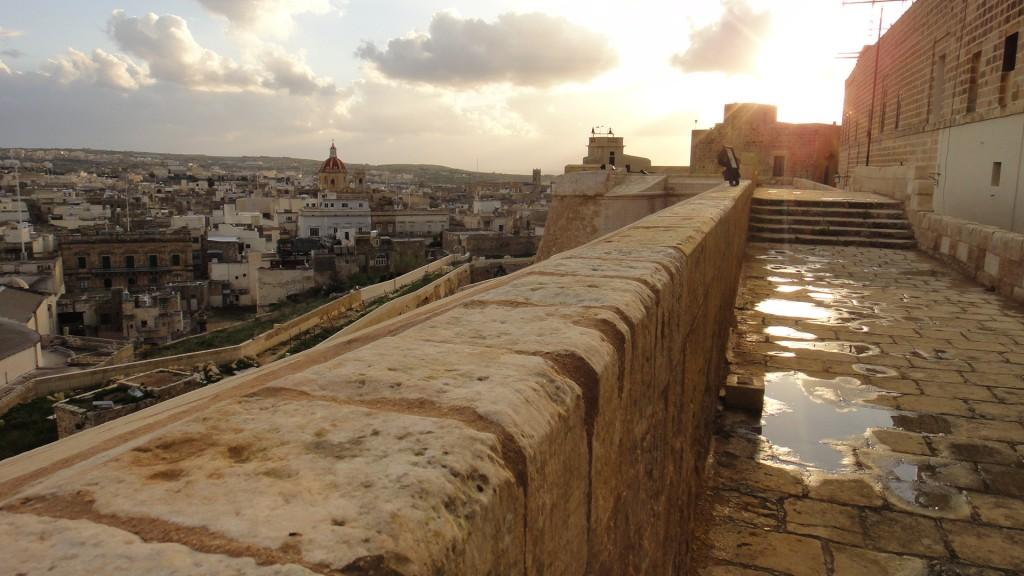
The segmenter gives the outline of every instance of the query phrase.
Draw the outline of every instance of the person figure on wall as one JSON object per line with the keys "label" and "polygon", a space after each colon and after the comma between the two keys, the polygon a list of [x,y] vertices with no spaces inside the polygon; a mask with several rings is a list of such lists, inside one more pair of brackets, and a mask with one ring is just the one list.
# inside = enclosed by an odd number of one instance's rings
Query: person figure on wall
{"label": "person figure on wall", "polygon": [[723,146],[717,157],[718,163],[724,168],[723,173],[724,179],[729,182],[731,186],[738,186],[740,178],[740,161],[733,148],[732,146]]}

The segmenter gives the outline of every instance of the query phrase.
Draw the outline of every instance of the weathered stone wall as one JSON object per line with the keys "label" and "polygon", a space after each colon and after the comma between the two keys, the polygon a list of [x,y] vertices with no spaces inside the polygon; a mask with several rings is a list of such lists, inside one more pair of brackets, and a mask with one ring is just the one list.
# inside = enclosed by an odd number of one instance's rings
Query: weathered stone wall
{"label": "weathered stone wall", "polygon": [[[870,138],[870,165],[875,166],[922,165],[928,173],[938,172],[939,131],[952,126],[1024,112],[1024,99],[1021,89],[1024,79],[1019,58],[1024,52],[1024,42],[1018,43],[1018,62],[1015,70],[1003,73],[1002,69],[1004,38],[1024,28],[1024,8],[1018,0],[995,0],[988,2],[951,2],[947,0],[917,0],[883,36],[878,45],[865,47],[846,84],[840,163],[840,170],[844,180],[850,176],[853,168],[867,163]],[[976,71],[976,110],[969,111],[973,59],[980,53],[979,65]],[[876,50],[879,70],[875,74]]]}
{"label": "weathered stone wall", "polygon": [[28,571],[56,559],[80,572],[103,571],[137,557],[166,573],[391,574],[685,574],[694,516],[724,362],[724,351],[743,253],[752,186],[707,192],[574,250],[353,335],[0,463],[0,523],[31,544],[0,540],[0,553],[11,572]]}
{"label": "weathered stone wall", "polygon": [[577,247],[626,226],[667,207],[697,195],[697,190],[705,191],[716,187],[720,182],[703,178],[686,179],[662,174],[641,174],[618,171],[597,170],[593,171],[568,173],[554,179],[552,203],[544,236],[537,253],[538,261]]}
{"label": "weathered stone wall", "polygon": [[1015,300],[1024,302],[1024,234],[1009,232],[997,227],[985,225],[933,213],[919,213],[916,219],[915,230],[919,247],[924,251],[950,264],[983,285]]}
{"label": "weathered stone wall", "polygon": [[1017,301],[1024,301],[1024,234],[1010,232],[998,227],[985,225],[932,212],[934,183],[927,177],[927,166],[913,166],[870,167],[860,166],[853,169],[850,186],[854,191],[870,192],[887,196],[903,201],[919,248],[923,251],[948,263],[979,283]]}

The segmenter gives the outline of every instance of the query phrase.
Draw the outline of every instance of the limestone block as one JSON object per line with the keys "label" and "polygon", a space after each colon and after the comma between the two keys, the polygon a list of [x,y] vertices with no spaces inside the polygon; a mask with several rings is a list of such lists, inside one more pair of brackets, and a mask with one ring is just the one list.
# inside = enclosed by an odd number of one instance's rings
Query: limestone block
{"label": "limestone block", "polygon": [[1000,257],[1010,260],[1020,260],[1024,259],[1024,235],[1006,231],[998,231],[993,234],[991,246],[993,252]]}
{"label": "limestone block", "polygon": [[965,264],[970,264],[971,247],[968,243],[964,242],[957,242],[956,248],[956,252],[955,257],[961,262]]}
{"label": "limestone block", "polygon": [[760,416],[763,407],[765,389],[762,377],[748,375],[730,374],[726,382],[723,400],[726,406],[731,409],[743,410]]}
{"label": "limestone block", "polygon": [[993,278],[998,278],[1000,273],[1000,257],[990,252],[984,252],[984,265],[983,270]]}
{"label": "limestone block", "polygon": [[245,556],[276,555],[277,562],[343,572],[371,564],[405,573],[447,573],[522,572],[524,568],[524,503],[522,491],[505,463],[499,438],[454,419],[353,407],[326,400],[270,394],[222,405],[181,422],[109,460],[77,472],[73,477],[39,486],[4,509],[56,517],[79,517],[103,524],[129,527],[148,541],[178,542],[202,551],[207,547],[245,550]]}
{"label": "limestone block", "polygon": [[[502,443],[502,453],[526,496],[525,527],[529,572],[569,573],[581,571],[586,565],[588,449],[582,390],[542,358],[487,347],[485,341],[473,346],[421,341],[403,334],[372,344],[277,382],[270,393],[296,393],[343,403],[455,418],[495,434]],[[380,369],[380,358],[394,350],[403,352],[389,360],[387,371]]]}
{"label": "limestone block", "polygon": [[317,573],[296,564],[274,564],[261,567],[253,557],[232,557],[219,550],[203,553],[178,543],[148,542],[130,532],[102,524],[81,520],[56,519],[28,514],[0,513],[0,542],[19,543],[4,550],[4,571],[13,574],[29,574],[41,572],[58,576],[79,576],[83,574],[155,574],[178,575],[203,574],[269,576],[312,576]]}
{"label": "limestone block", "polygon": [[940,253],[944,255],[951,255],[951,238],[947,235],[942,235],[940,242]]}

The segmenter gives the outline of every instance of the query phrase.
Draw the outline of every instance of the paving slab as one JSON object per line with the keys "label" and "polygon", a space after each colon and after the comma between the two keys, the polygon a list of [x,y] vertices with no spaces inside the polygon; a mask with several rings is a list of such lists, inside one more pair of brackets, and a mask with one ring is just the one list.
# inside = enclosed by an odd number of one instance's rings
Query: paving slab
{"label": "paving slab", "polygon": [[[728,355],[732,381],[764,383],[762,407],[723,405],[717,421],[711,480],[702,505],[711,521],[702,535],[696,565],[698,574],[743,574],[916,575],[961,574],[996,576],[1024,573],[1024,358],[1017,345],[1024,309],[966,279],[943,264],[918,252],[855,247],[749,244],[736,307],[736,321]],[[757,193],[776,200],[802,196],[848,202],[843,193],[762,190]]]}

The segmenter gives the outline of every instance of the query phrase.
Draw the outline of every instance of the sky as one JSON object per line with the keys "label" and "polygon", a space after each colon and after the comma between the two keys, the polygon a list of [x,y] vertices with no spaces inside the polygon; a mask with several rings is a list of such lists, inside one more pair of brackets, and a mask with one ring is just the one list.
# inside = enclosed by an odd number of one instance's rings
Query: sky
{"label": "sky", "polygon": [[[591,127],[608,126],[625,139],[628,151],[663,165],[687,165],[691,130],[720,123],[724,103],[743,101],[776,104],[783,122],[840,122],[844,82],[856,61],[835,57],[874,42],[882,7],[843,4],[835,0],[277,0],[0,0],[0,147],[84,147],[155,152],[324,158],[333,139],[343,160],[356,163],[429,163],[485,171],[528,173],[532,167],[559,174],[565,164],[581,161]],[[886,2],[882,25],[889,26],[912,2]]]}

